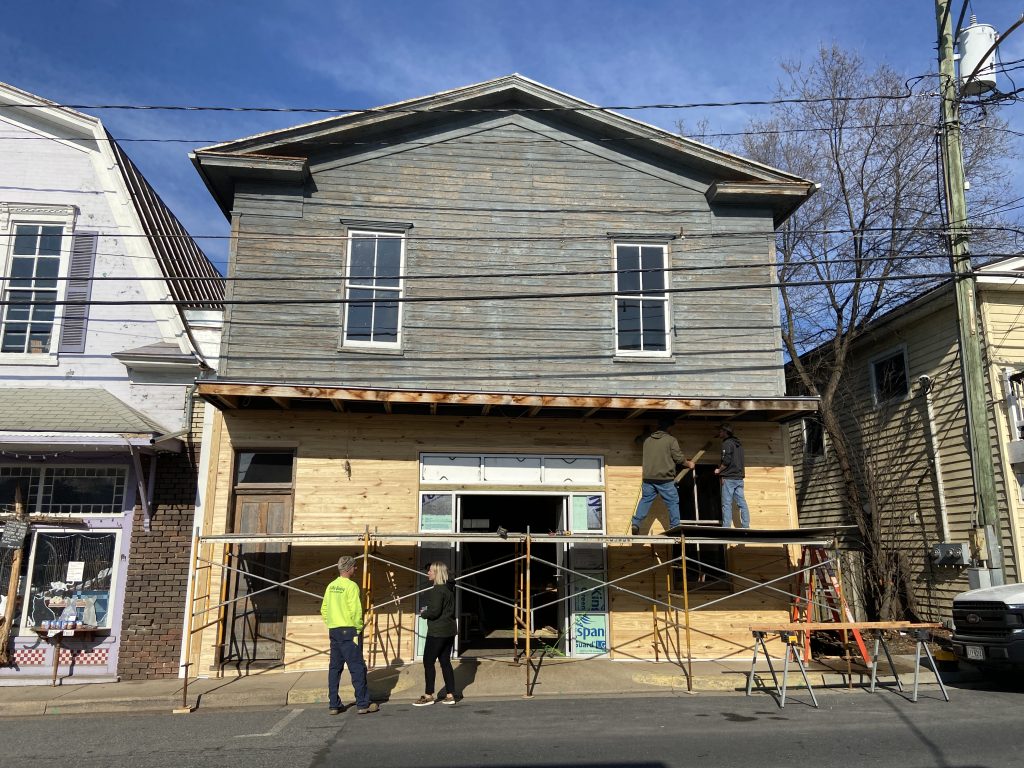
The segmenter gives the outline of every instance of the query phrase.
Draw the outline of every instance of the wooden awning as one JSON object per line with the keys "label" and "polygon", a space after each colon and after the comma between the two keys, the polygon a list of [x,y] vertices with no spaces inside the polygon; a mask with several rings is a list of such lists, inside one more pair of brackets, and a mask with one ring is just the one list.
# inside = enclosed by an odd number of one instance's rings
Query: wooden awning
{"label": "wooden awning", "polygon": [[248,410],[288,410],[303,411],[332,409],[343,412],[434,415],[475,415],[507,417],[612,419],[658,418],[662,416],[755,421],[783,421],[817,412],[818,398],[802,397],[759,398],[703,398],[663,396],[552,394],[464,391],[421,390],[221,381],[199,381],[196,394],[223,411]]}

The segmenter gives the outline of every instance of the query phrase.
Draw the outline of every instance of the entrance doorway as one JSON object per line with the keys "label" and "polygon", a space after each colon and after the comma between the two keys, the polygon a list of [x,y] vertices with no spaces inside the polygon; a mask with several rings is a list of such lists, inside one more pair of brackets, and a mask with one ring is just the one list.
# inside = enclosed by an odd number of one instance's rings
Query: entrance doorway
{"label": "entrance doorway", "polygon": [[[459,575],[490,568],[460,581],[466,588],[459,590],[461,630],[460,656],[514,655],[515,591],[515,548],[512,542],[463,542],[460,549]],[[500,527],[511,533],[524,533],[528,530],[535,535],[564,529],[565,503],[563,496],[533,495],[466,494],[459,496],[460,531],[470,533],[497,532]],[[556,567],[532,560],[530,575],[532,605],[543,606],[534,612],[534,630],[540,630],[540,636],[552,644],[561,636],[565,618],[563,604],[557,600],[564,592],[563,578]],[[552,563],[562,563],[564,545],[534,540],[531,546],[532,556]]]}

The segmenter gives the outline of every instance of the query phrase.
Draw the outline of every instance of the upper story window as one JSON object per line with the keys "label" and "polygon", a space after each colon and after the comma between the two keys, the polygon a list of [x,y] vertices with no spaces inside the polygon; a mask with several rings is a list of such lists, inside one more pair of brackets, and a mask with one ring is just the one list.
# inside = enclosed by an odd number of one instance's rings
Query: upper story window
{"label": "upper story window", "polygon": [[616,294],[615,303],[616,327],[616,354],[631,356],[669,356],[668,320],[669,312],[667,287],[667,249],[665,245],[620,243],[615,246]]}
{"label": "upper story window", "polygon": [[14,230],[3,295],[6,302],[0,334],[0,352],[43,354],[51,350],[54,327],[63,236],[63,227],[58,225],[18,224]]}
{"label": "upper story window", "polygon": [[78,209],[71,205],[45,205],[0,202],[0,298],[4,302],[0,307],[0,365],[56,365],[58,354],[85,352],[90,300],[99,233],[74,230]]}
{"label": "upper story window", "polygon": [[825,438],[823,425],[818,417],[810,417],[801,419],[803,440],[803,449],[804,455],[812,457],[819,457],[824,455]]}
{"label": "upper story window", "polygon": [[401,342],[401,304],[403,285],[401,278],[404,266],[404,233],[353,230],[349,232],[345,290],[345,316],[343,332],[343,346],[397,348]]}
{"label": "upper story window", "polygon": [[907,395],[909,391],[908,376],[905,351],[901,349],[877,359],[871,363],[871,372],[874,397],[876,404],[881,404]]}

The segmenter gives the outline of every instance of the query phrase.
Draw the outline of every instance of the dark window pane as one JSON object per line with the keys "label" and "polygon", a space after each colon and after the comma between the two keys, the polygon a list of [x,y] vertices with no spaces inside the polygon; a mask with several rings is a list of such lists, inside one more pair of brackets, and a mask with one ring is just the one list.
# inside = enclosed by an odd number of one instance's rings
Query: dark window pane
{"label": "dark window pane", "polygon": [[31,311],[31,304],[29,303],[30,293],[18,291],[7,294],[7,300],[13,303],[8,305],[6,315],[7,321],[25,321],[29,320]]}
{"label": "dark window pane", "polygon": [[373,303],[363,303],[359,300],[372,298],[374,291],[353,289],[349,291],[349,298],[357,301],[348,305],[346,316],[346,336],[347,340],[366,341],[371,341],[373,314]]}
{"label": "dark window pane", "polygon": [[644,292],[651,292],[660,293],[665,289],[664,252],[663,248],[643,247],[641,254],[642,284]]}
{"label": "dark window pane", "polygon": [[883,402],[908,394],[908,386],[906,370],[903,354],[899,353],[888,358],[874,363],[873,368],[877,401]]}
{"label": "dark window pane", "polygon": [[263,483],[290,484],[292,481],[294,454],[290,453],[248,452],[239,452],[236,479],[236,483]]}
{"label": "dark window pane", "polygon": [[18,226],[16,232],[13,253],[15,255],[35,255],[38,238],[39,227]]}
{"label": "dark window pane", "polygon": [[356,238],[351,241],[351,253],[350,280],[366,283],[372,281],[374,274],[374,259],[376,238]]}
{"label": "dark window pane", "polygon": [[401,253],[401,238],[382,238],[377,241],[376,285],[390,287],[398,287],[400,275]]}
{"label": "dark window pane", "polygon": [[32,278],[36,259],[28,258],[15,258],[12,260],[11,273],[11,278]]}
{"label": "dark window pane", "polygon": [[665,303],[661,301],[644,301],[642,305],[643,349],[647,351],[666,351],[666,330]]}
{"label": "dark window pane", "polygon": [[22,501],[28,511],[34,511],[36,503],[39,485],[39,469],[24,467],[0,467],[0,510],[13,512],[16,500],[16,489],[20,488]]}
{"label": "dark window pane", "polygon": [[59,256],[61,248],[62,228],[53,226],[42,227],[42,234],[40,239],[39,254],[47,256]]}
{"label": "dark window pane", "polygon": [[639,272],[640,264],[640,249],[636,246],[618,246],[617,251],[617,257],[618,281],[617,290],[621,292],[640,290],[641,285]]}
{"label": "dark window pane", "polygon": [[36,277],[41,279],[52,278],[56,278],[59,273],[59,268],[60,262],[59,258],[46,257],[37,259],[36,270]]}
{"label": "dark window pane", "polygon": [[620,300],[617,307],[618,321],[618,350],[641,350],[641,328],[640,317],[641,305],[638,300]]}
{"label": "dark window pane", "polygon": [[398,318],[399,310],[397,302],[378,302],[375,307],[373,341],[384,343],[396,343],[398,339]]}
{"label": "dark window pane", "polygon": [[54,294],[48,293],[39,293],[35,294],[37,303],[34,307],[32,315],[33,321],[40,322],[53,321],[55,314],[55,305],[51,302],[55,299]]}
{"label": "dark window pane", "polygon": [[820,456],[824,454],[824,436],[823,427],[820,421],[815,418],[803,419],[804,435],[804,452],[810,455]]}
{"label": "dark window pane", "polygon": [[21,353],[25,351],[25,345],[27,333],[27,327],[23,325],[7,325],[5,329],[2,341],[0,341],[0,352]]}

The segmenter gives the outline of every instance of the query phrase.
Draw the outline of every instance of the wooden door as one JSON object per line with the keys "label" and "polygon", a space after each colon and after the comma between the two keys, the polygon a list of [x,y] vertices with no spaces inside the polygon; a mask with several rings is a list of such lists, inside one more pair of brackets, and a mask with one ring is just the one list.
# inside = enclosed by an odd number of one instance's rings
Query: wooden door
{"label": "wooden door", "polygon": [[[224,661],[239,666],[272,666],[283,661],[288,589],[279,584],[289,578],[289,545],[284,543],[248,543],[235,546],[230,565],[237,570],[232,572],[232,583],[229,594],[233,601],[229,612]],[[289,533],[291,529],[292,495],[264,493],[236,493],[233,533],[264,534]]]}

